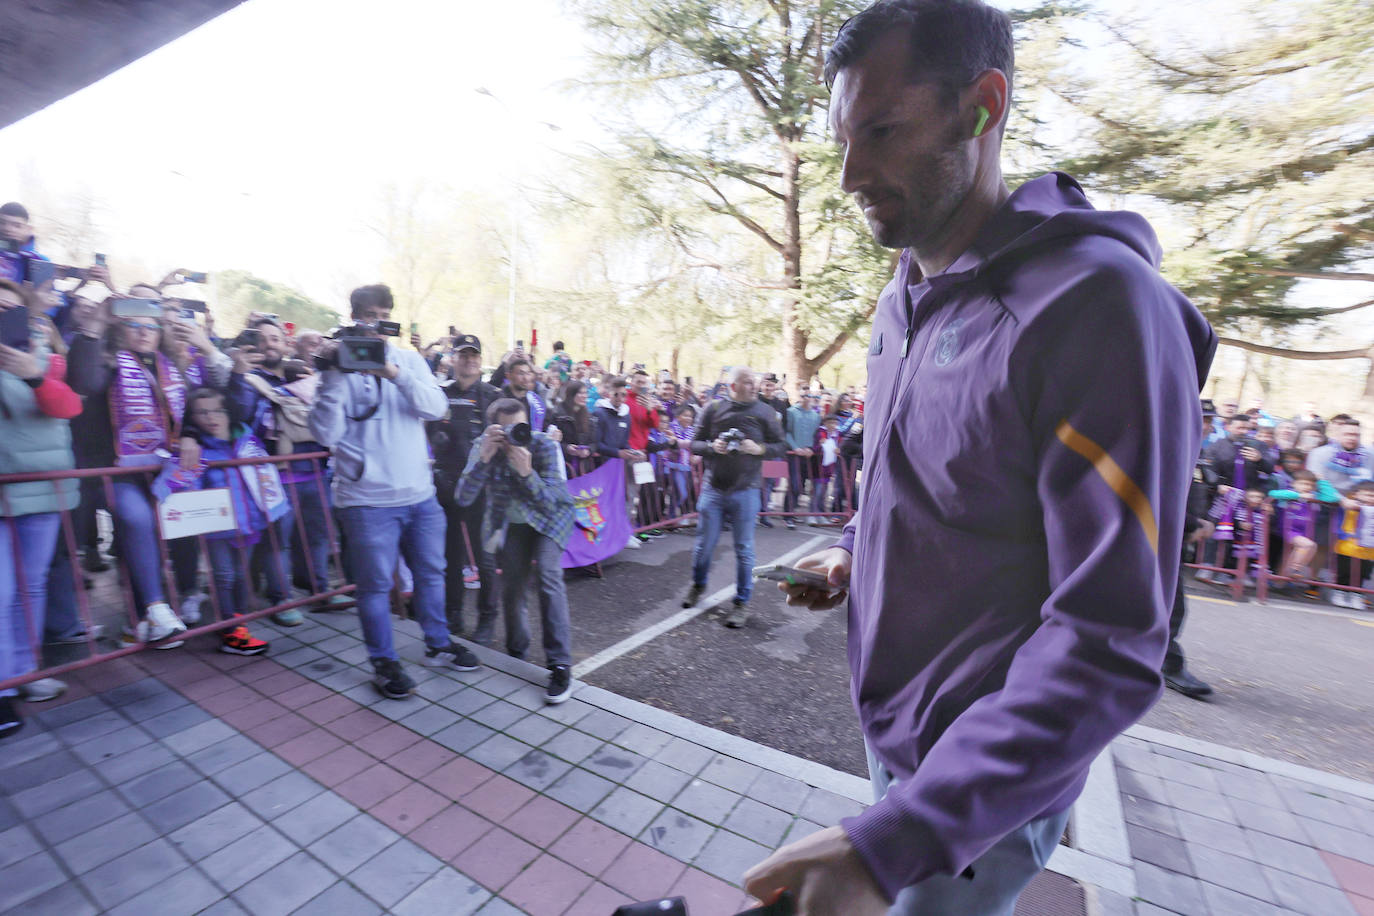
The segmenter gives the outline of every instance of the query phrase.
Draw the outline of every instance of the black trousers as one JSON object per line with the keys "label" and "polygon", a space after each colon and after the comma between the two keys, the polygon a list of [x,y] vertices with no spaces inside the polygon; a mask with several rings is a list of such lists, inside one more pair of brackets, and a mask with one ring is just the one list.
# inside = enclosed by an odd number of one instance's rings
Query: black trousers
{"label": "black trousers", "polygon": [[485,499],[480,497],[472,504],[463,508],[451,500],[441,500],[447,521],[445,545],[446,569],[446,613],[451,632],[463,631],[462,614],[465,596],[464,568],[475,558],[479,579],[479,587],[477,600],[478,622],[473,629],[480,629],[480,623],[486,623],[488,628],[496,621],[499,583],[494,556],[481,549],[481,523],[485,506]]}
{"label": "black trousers", "polygon": [[1169,642],[1162,671],[1166,674],[1176,674],[1182,671],[1185,665],[1185,658],[1179,640],[1186,612],[1182,567],[1176,580],[1176,589],[1169,622]]}

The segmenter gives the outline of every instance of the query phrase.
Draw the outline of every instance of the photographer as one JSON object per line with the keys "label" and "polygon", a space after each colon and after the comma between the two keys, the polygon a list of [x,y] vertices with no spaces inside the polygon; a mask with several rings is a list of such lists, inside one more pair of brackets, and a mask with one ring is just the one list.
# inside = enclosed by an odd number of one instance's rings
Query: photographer
{"label": "photographer", "polygon": [[574,507],[559,460],[559,445],[545,434],[530,430],[525,406],[512,398],[500,398],[486,410],[490,424],[473,448],[458,489],[457,502],[468,507],[484,496],[486,505],[481,527],[482,549],[500,554],[503,579],[503,601],[507,653],[523,660],[531,642],[523,605],[532,563],[537,563],[545,663],[551,672],[545,700],[552,705],[565,701],[571,694],[570,624],[561,559],[574,525]]}
{"label": "photographer", "polygon": [[699,520],[693,558],[692,583],[682,603],[684,608],[695,606],[705,589],[711,561],[724,521],[731,523],[736,559],[736,590],[732,609],[723,622],[727,627],[740,628],[748,621],[747,603],[752,592],[752,569],[754,562],[754,525],[760,505],[758,495],[763,459],[781,459],[785,453],[783,434],[774,408],[758,401],[756,376],[749,368],[737,367],[731,372],[730,398],[713,401],[702,412],[693,434],[692,452],[705,460],[705,472],[697,505]]}
{"label": "photographer", "polygon": [[492,555],[482,548],[479,532],[485,504],[480,494],[470,506],[459,506],[454,495],[473,446],[486,428],[486,409],[503,396],[499,390],[481,381],[481,341],[471,334],[455,337],[450,358],[454,378],[440,386],[448,401],[448,414],[444,419],[426,424],[434,459],[434,475],[439,501],[447,517],[445,552],[447,565],[446,612],[450,633],[463,635],[462,612],[465,596],[465,569],[471,556],[476,562],[480,586],[478,597],[478,613],[473,639],[484,644],[490,641],[497,611],[496,605],[497,573]]}
{"label": "photographer", "polygon": [[[379,332],[383,321],[393,336],[397,328],[389,321],[394,302],[388,287],[379,284],[356,288],[350,296],[352,319],[357,323],[338,339],[325,342],[317,359],[325,366],[308,424],[317,441],[334,451],[333,499],[357,588],[355,596],[377,689],[388,699],[403,699],[412,693],[416,683],[404,673],[393,644],[388,596],[401,553],[414,577],[414,611],[423,629],[426,648],[423,664],[430,666],[450,665],[464,671],[481,667],[472,652],[451,639],[444,614],[445,596],[443,548],[446,518],[436,499],[423,423],[441,419],[449,408],[445,396],[419,354],[390,345]],[[366,341],[381,341],[381,367],[346,372],[341,369],[341,346],[349,346],[351,355],[367,350]]]}

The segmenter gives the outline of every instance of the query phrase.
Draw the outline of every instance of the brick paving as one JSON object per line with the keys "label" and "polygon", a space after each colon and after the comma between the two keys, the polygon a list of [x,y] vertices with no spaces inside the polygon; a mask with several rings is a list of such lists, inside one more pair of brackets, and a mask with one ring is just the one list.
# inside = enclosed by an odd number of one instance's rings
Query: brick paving
{"label": "brick paving", "polygon": [[[253,660],[215,654],[208,639],[175,651],[147,652],[81,671],[62,700],[34,707],[24,732],[0,746],[0,912],[172,914],[209,913],[592,914],[607,916],[621,903],[673,894],[686,895],[693,915],[733,914],[751,904],[738,885],[742,871],[774,849],[863,808],[853,777],[799,779],[822,769],[780,765],[777,753],[721,752],[749,744],[693,726],[673,734],[663,715],[631,703],[600,704],[592,687],[557,708],[542,704],[542,687],[507,661],[470,674],[408,665],[419,695],[405,702],[383,701],[371,687],[353,613],[318,614],[293,631],[262,625],[273,655]],[[1130,887],[1088,889],[1094,915],[1311,913],[1374,916],[1374,785],[1322,783],[1125,736],[1113,746],[1122,820],[1130,851]],[[1050,873],[1018,907],[1018,916],[1084,912],[1075,884]],[[403,660],[422,655],[414,624],[397,622],[397,645]]]}

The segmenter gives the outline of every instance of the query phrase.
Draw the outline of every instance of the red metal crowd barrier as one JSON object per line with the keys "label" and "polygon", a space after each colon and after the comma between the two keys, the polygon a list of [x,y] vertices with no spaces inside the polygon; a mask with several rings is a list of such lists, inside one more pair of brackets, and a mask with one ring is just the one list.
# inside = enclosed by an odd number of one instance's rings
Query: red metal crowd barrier
{"label": "red metal crowd barrier", "polygon": [[[206,622],[190,627],[179,639],[223,630],[272,614],[317,603],[352,592],[354,587],[345,583],[316,592],[313,587],[319,579],[310,547],[312,533],[302,512],[300,487],[315,487],[328,541],[329,569],[322,578],[331,583],[342,581],[342,558],[323,468],[327,452],[208,462],[210,468],[225,468],[243,465],[309,462],[312,480],[296,482],[294,473],[281,482],[292,510],[292,524],[302,547],[302,559],[311,594],[291,599],[292,570],[281,566],[283,554],[275,524],[269,524],[262,530],[277,566],[277,577],[286,599],[272,605],[248,609],[228,620],[220,620],[221,596],[212,571],[207,569],[206,535],[196,535],[196,579],[204,577],[207,602],[213,613],[203,614]],[[70,575],[78,619],[85,634],[86,657],[46,667],[0,681],[0,690],[42,678],[51,677],[146,649],[147,643],[131,643],[104,652],[94,636],[100,626],[117,640],[120,621],[136,628],[139,614],[127,561],[128,551],[141,548],[121,540],[119,522],[115,521],[115,543],[120,548],[111,583],[109,573],[94,574],[90,582],[82,569],[73,518],[74,510],[62,510],[54,563],[66,561],[69,570],[53,570],[52,575]],[[142,479],[145,488],[162,468],[157,466],[106,468],[0,475],[0,485],[49,480],[57,494],[62,480],[100,480],[106,508],[112,510],[116,503],[114,483],[117,479]],[[49,607],[33,607],[24,584],[30,575],[50,576],[50,570],[25,570],[18,544],[17,529],[4,489],[0,489],[0,525],[10,524],[19,595],[34,658],[43,659],[43,624]],[[167,542],[159,536],[157,546],[161,580],[168,603],[179,613],[182,598],[173,582]],[[254,581],[249,559],[253,546],[235,548],[246,582]],[[156,504],[149,490],[150,509],[156,514]],[[254,589],[248,588],[249,602],[257,600]],[[352,605],[340,602],[334,607],[344,609]],[[89,489],[81,498],[90,498]]]}
{"label": "red metal crowd barrier", "polygon": [[[1185,561],[1182,567],[1211,574],[1214,584],[1224,584],[1235,600],[1243,600],[1248,585],[1253,585],[1257,602],[1264,603],[1275,584],[1298,586],[1308,590],[1323,590],[1329,593],[1349,593],[1363,597],[1374,595],[1374,589],[1365,588],[1358,557],[1351,562],[1348,581],[1341,583],[1338,568],[1340,553],[1335,549],[1340,542],[1351,537],[1341,532],[1346,512],[1340,505],[1320,504],[1325,510],[1325,544],[1317,537],[1318,549],[1308,576],[1286,575],[1293,544],[1281,527],[1274,524],[1278,516],[1274,499],[1266,499],[1263,505],[1263,524],[1258,526],[1252,539],[1240,542],[1246,549],[1234,557],[1234,565],[1228,565],[1235,542],[1213,541],[1217,546],[1214,563],[1198,562],[1204,555],[1204,544],[1197,544],[1194,561]],[[1214,583],[1217,575],[1231,576],[1229,583]],[[1324,578],[1317,574],[1316,563],[1323,559]]]}

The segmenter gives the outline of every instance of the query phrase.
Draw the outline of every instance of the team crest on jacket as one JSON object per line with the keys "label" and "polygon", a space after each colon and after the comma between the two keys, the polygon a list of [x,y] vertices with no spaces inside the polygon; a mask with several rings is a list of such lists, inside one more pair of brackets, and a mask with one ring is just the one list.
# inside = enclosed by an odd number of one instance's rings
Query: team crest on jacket
{"label": "team crest on jacket", "polygon": [[960,349],[959,332],[963,323],[963,319],[954,319],[938,337],[934,361],[936,366],[943,367],[948,365],[958,354]]}

